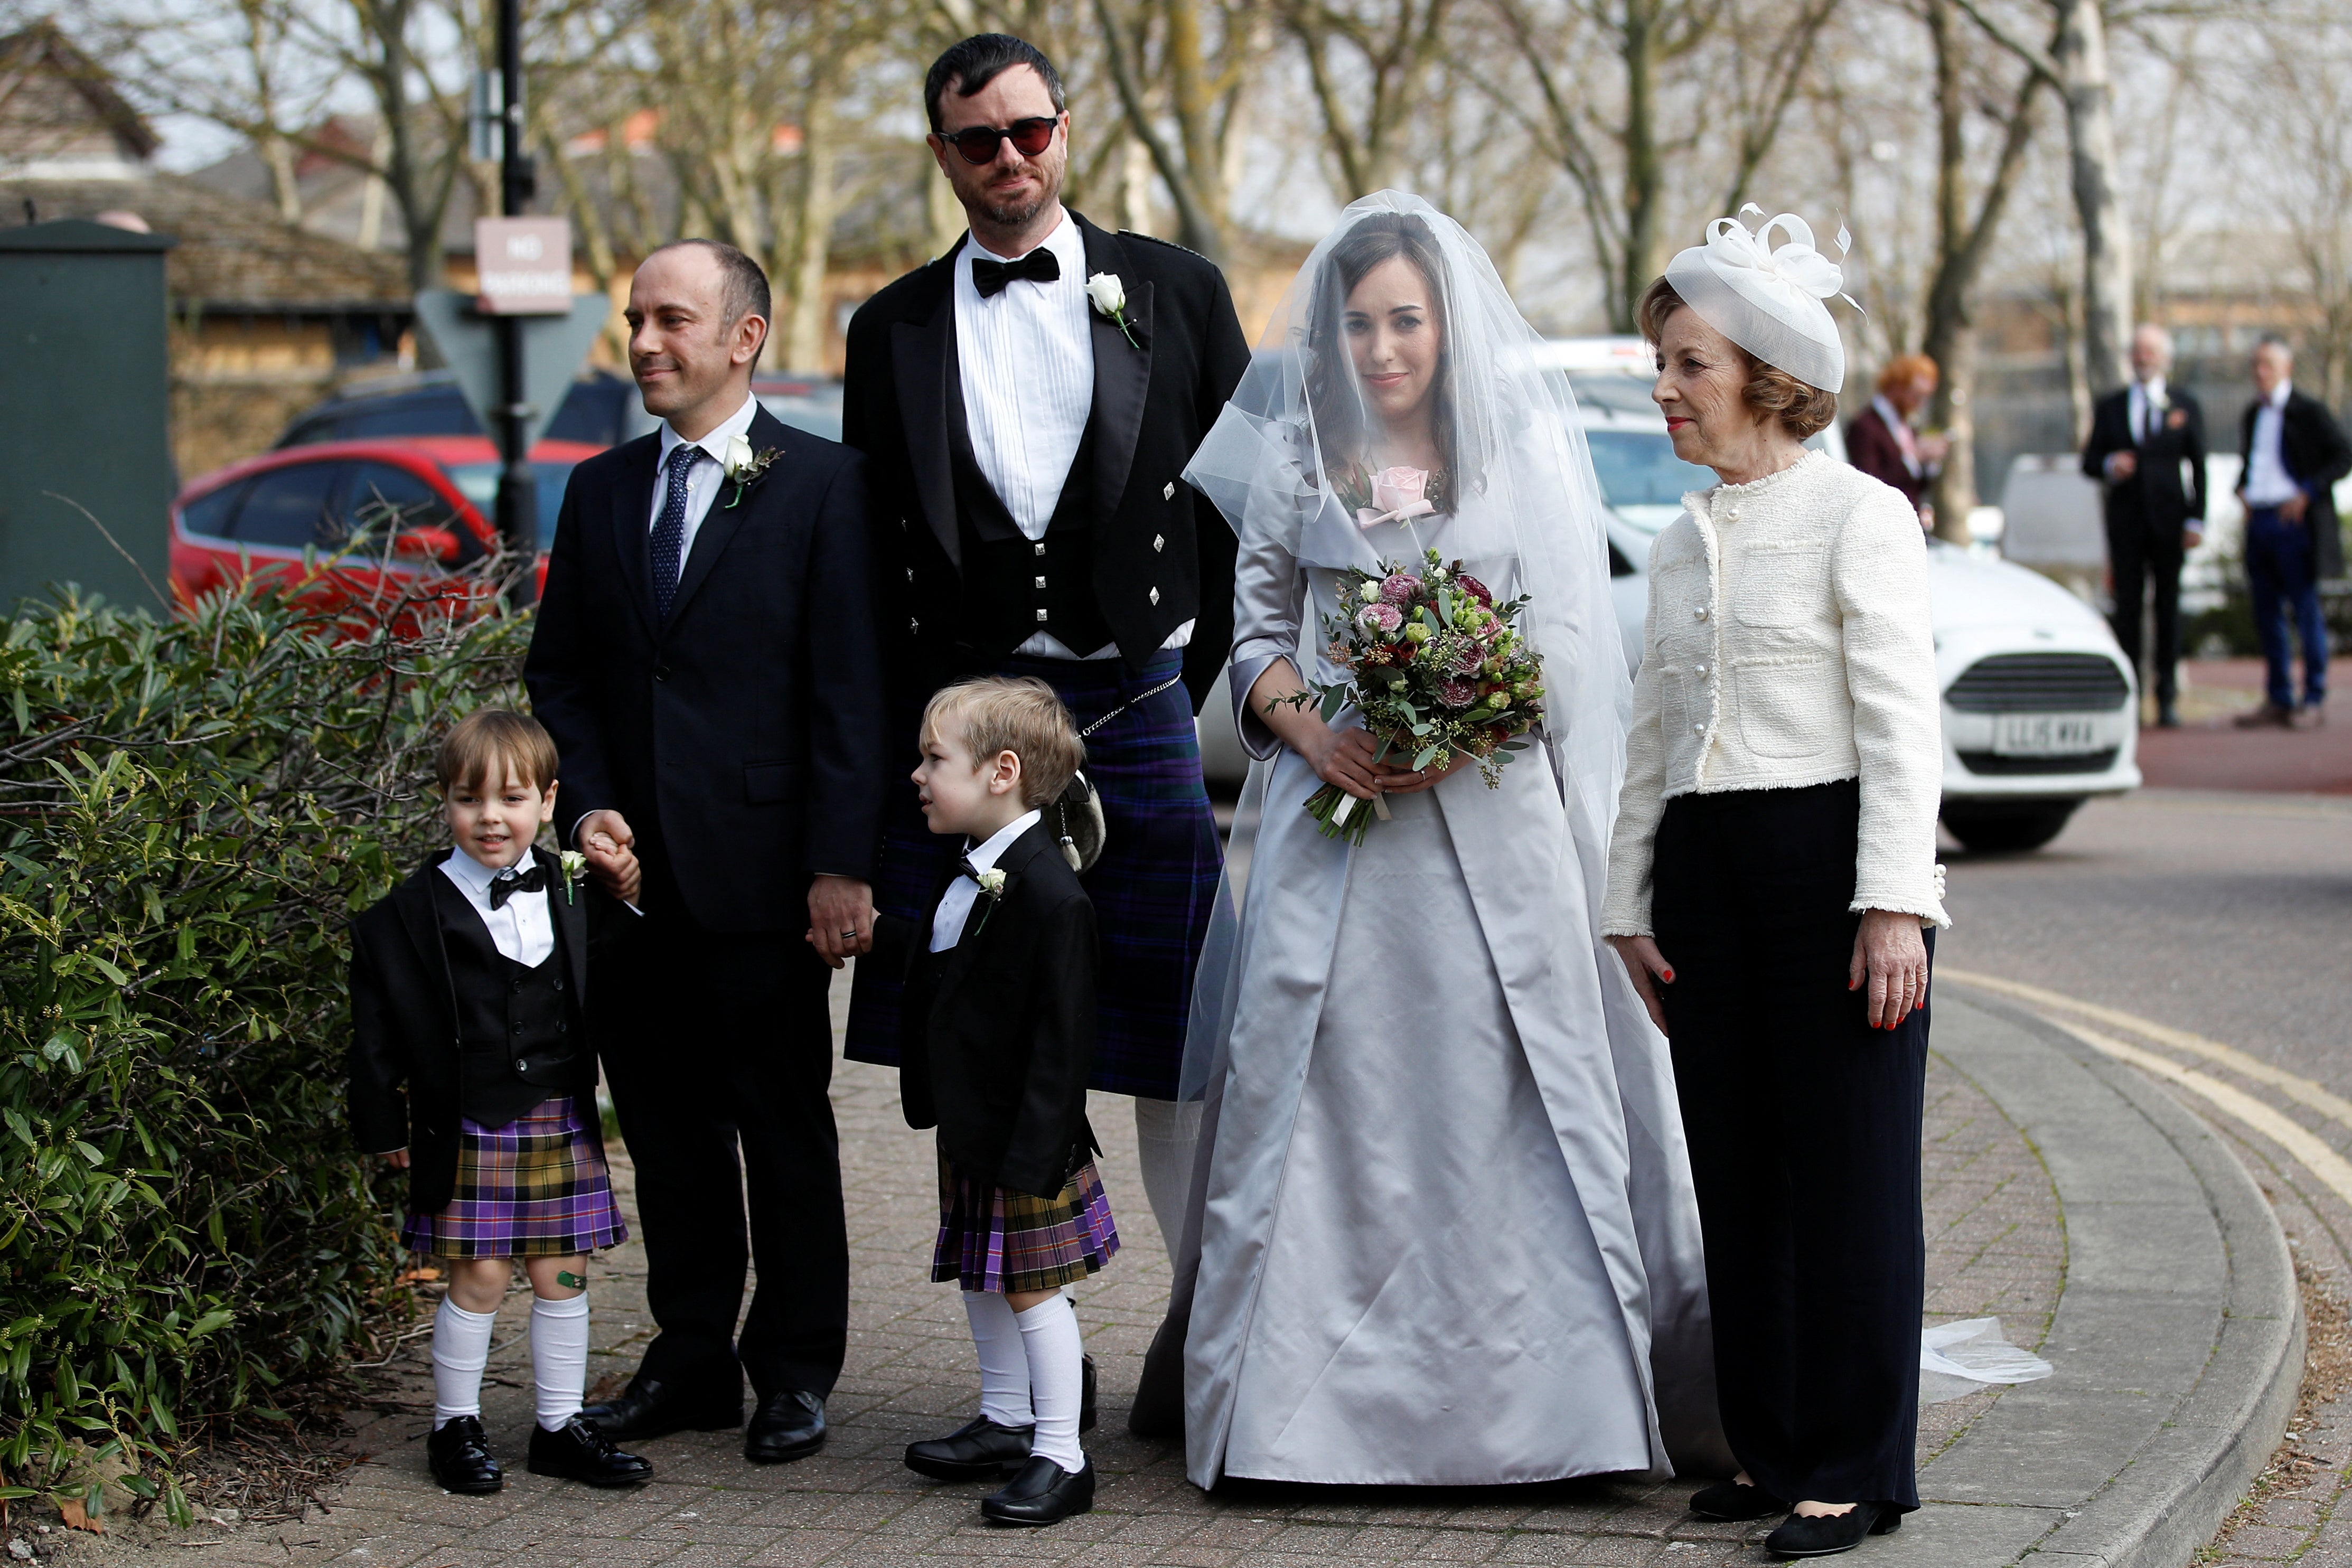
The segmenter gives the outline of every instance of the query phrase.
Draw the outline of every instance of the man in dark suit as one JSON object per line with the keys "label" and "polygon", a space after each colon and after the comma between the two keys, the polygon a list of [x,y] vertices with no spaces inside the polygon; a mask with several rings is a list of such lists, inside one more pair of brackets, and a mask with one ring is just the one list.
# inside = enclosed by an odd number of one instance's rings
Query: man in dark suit
{"label": "man in dark suit", "polygon": [[[832,1056],[825,965],[865,950],[870,939],[872,861],[886,766],[881,663],[875,622],[866,461],[848,449],[784,426],[758,405],[749,384],[769,327],[769,287],[757,265],[734,248],[695,239],[656,250],[635,272],[628,309],[632,369],[660,430],[579,464],[567,488],[525,674],[536,712],[562,749],[569,808],[556,825],[608,881],[630,847],[642,865],[644,922],[604,960],[593,1020],[636,1175],[651,1311],[659,1328],[625,1394],[590,1411],[616,1437],[740,1425],[746,1372],[758,1401],[745,1437],[748,1458],[770,1463],[815,1452],[845,1346],[848,1269],[835,1130],[826,1093]],[[759,1286],[737,1337],[748,1253],[757,1258]]]}
{"label": "man in dark suit", "polygon": [[[2242,451],[2246,455],[2239,488],[2247,514],[2244,557],[2255,622],[2267,665],[2264,706],[2237,721],[2242,727],[2315,727],[2324,720],[2328,645],[2317,584],[2344,574],[2342,542],[2332,487],[2352,469],[2352,443],[2326,405],[2292,386],[2292,350],[2273,339],[2256,349],[2252,371],[2258,395],[2242,417]],[[2304,703],[2295,705],[2285,617],[2291,614],[2305,653]]]}
{"label": "man in dark suit", "polygon": [[[1202,256],[1145,235],[1106,233],[1059,204],[1070,132],[1062,84],[1050,60],[1022,39],[987,34],[954,45],[931,68],[925,89],[934,158],[969,215],[970,234],[946,255],[892,283],[861,306],[848,330],[844,439],[872,457],[896,745],[911,768],[921,703],[950,680],[982,674],[1031,674],[1051,683],[1087,734],[1087,774],[1107,818],[1106,849],[1091,875],[1103,951],[1094,1088],[1136,1096],[1146,1195],[1172,1235],[1189,1178],[1198,1106],[1174,1104],[1192,980],[1222,861],[1192,720],[1229,653],[1235,541],[1229,527],[1180,475],[1245,369],[1249,353],[1221,273]],[[896,916],[919,916],[952,857],[924,828],[910,785],[894,779],[877,901]],[[858,972],[846,1053],[860,1061],[897,1060],[899,985],[879,965]]]}
{"label": "man in dark suit", "polygon": [[2166,385],[2172,359],[2172,340],[2163,328],[2143,323],[2133,335],[2133,382],[2097,402],[2082,471],[2102,484],[2114,598],[2112,625],[2118,643],[2136,670],[2141,668],[2142,604],[2151,580],[2154,593],[2155,679],[2159,727],[2176,727],[2179,574],[2186,551],[2200,540],[2206,507],[2206,440],[2200,405],[2187,391]]}

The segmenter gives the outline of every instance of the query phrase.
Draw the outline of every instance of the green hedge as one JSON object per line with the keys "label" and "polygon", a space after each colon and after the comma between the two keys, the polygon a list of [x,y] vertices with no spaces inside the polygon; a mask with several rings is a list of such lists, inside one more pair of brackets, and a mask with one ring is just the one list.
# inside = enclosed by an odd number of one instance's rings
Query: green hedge
{"label": "green hedge", "polygon": [[68,1492],[97,1507],[92,1457],[137,1466],[129,1489],[187,1515],[170,1469],[170,1453],[202,1423],[245,1416],[283,1420],[293,1392],[319,1387],[409,1311],[392,1217],[393,1190],[351,1153],[341,1108],[348,918],[428,852],[437,828],[429,789],[433,749],[449,722],[483,701],[514,701],[527,621],[455,617],[414,603],[334,622],[262,589],[208,600],[190,617],[162,622],[66,595],[14,621],[0,649],[0,1498]]}

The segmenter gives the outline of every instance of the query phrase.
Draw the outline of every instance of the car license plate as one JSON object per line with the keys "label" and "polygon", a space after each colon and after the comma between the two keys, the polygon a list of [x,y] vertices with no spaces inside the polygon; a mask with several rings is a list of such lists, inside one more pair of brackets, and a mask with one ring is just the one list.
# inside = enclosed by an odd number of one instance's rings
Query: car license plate
{"label": "car license plate", "polygon": [[2089,753],[2102,749],[2096,716],[2064,714],[2006,714],[1998,717],[1992,748],[2000,756],[2061,756]]}

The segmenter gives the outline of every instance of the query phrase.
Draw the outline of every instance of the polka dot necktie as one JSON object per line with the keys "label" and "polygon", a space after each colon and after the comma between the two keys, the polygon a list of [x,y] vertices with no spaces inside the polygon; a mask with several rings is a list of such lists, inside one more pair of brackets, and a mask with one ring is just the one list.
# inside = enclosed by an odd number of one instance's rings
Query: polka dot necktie
{"label": "polka dot necktie", "polygon": [[689,476],[697,460],[703,455],[700,446],[684,442],[675,448],[666,465],[667,491],[663,507],[650,538],[653,589],[658,617],[666,619],[678,584],[686,528]]}

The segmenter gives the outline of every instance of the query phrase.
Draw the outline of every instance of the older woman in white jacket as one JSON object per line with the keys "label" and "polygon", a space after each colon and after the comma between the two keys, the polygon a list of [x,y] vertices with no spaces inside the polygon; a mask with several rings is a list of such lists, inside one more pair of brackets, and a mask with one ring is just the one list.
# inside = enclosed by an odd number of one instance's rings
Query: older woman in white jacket
{"label": "older woman in white jacket", "polygon": [[1717,1519],[1759,1519],[1791,1511],[1767,1543],[1782,1555],[1828,1555],[1894,1529],[1917,1503],[1914,1451],[1924,1249],[1920,1206],[1920,1145],[1931,928],[1946,923],[1934,842],[1942,757],[1924,546],[1914,512],[1896,490],[1801,444],[1833,417],[1843,355],[1825,303],[1842,281],[1801,220],[1783,215],[1753,234],[1735,219],[1717,220],[1643,297],[1639,318],[1659,357],[1655,394],[1679,455],[1718,474],[1653,547],[1648,618],[1602,925],[1670,1043],[1702,1216],[1721,1413],[1740,1475],[1698,1492],[1693,1510]]}

